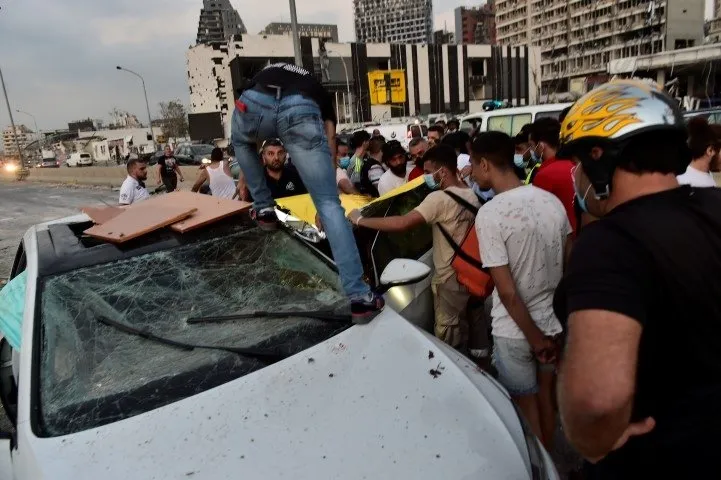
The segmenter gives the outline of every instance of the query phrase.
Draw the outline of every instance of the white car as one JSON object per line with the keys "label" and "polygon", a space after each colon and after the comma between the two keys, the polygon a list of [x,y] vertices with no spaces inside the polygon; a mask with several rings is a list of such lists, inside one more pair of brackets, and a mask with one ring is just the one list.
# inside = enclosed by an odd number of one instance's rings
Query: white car
{"label": "white car", "polygon": [[66,166],[68,167],[93,166],[93,160],[91,155],[87,153],[73,153],[66,159]]}
{"label": "white car", "polygon": [[[548,455],[525,425],[502,386],[466,358],[401,317],[389,306],[368,325],[352,325],[334,265],[289,230],[263,234],[245,217],[236,217],[183,236],[164,229],[118,247],[81,235],[92,223],[82,215],[32,227],[24,236],[10,276],[26,271],[27,283],[21,352],[12,352],[4,339],[0,345],[0,398],[15,429],[0,440],[0,478],[13,480],[167,478],[360,479],[364,478],[467,479],[558,479]],[[419,261],[398,259],[389,263],[380,278],[390,297],[396,286],[421,281],[431,270]]]}

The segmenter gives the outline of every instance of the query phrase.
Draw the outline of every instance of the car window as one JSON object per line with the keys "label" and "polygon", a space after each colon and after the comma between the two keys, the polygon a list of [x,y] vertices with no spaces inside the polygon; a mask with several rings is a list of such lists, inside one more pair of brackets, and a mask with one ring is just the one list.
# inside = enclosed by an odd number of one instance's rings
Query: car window
{"label": "car window", "polygon": [[536,120],[544,118],[552,118],[556,119],[560,118],[561,110],[557,110],[559,111],[555,111],[537,112],[535,118]]}
{"label": "car window", "polygon": [[205,349],[185,350],[157,344],[98,323],[101,316],[172,339],[195,344],[270,349],[286,355],[291,355],[324,341],[345,329],[346,325],[301,318],[258,318],[239,321],[194,325],[186,324],[187,317],[226,315],[242,311],[263,310],[325,310],[347,303],[336,272],[302,243],[283,231],[267,234],[247,225],[229,225],[210,238],[174,248],[51,276],[40,280],[39,333],[35,348],[39,349],[37,387],[38,436],[58,436],[88,429],[137,415],[209,389],[263,368],[264,362],[235,354]]}
{"label": "car window", "polygon": [[[425,224],[405,232],[396,232],[390,233],[380,232],[373,238],[373,242],[370,246],[371,259],[375,273],[379,277],[387,265],[395,258],[407,258],[417,260],[432,248],[432,232],[430,226]],[[363,209],[363,216],[378,217],[402,216],[410,212],[421,203],[431,191],[423,185],[412,190],[380,202],[375,203]]]}
{"label": "car window", "polygon": [[189,153],[196,156],[203,156],[210,155],[214,147],[211,145],[196,145],[188,147],[190,151]]}
{"label": "car window", "polygon": [[523,126],[532,122],[532,116],[529,112],[528,114],[504,115],[488,117],[488,131],[501,131],[513,137],[519,133]]}

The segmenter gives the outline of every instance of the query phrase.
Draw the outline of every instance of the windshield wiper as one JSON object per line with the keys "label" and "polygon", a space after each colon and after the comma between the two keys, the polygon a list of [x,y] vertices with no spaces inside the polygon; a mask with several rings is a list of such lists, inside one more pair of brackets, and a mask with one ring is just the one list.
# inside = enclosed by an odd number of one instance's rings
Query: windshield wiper
{"label": "windshield wiper", "polygon": [[103,316],[97,316],[96,320],[103,324],[114,328],[125,333],[137,336],[161,344],[189,351],[196,349],[218,350],[258,359],[269,364],[277,362],[288,357],[288,355],[265,349],[218,346],[193,344],[166,338],[154,334],[148,330],[133,327],[124,323],[115,321]]}
{"label": "windshield wiper", "polygon": [[215,323],[247,319],[264,318],[286,318],[293,317],[308,318],[331,322],[348,324],[352,323],[351,314],[340,314],[331,310],[301,311],[268,311],[258,310],[222,316],[192,317],[187,319],[187,324],[211,323]]}

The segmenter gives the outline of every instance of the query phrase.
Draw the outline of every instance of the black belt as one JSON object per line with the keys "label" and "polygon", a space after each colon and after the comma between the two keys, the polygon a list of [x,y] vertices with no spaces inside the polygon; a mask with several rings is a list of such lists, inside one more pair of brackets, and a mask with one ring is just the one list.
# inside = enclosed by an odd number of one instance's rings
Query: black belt
{"label": "black belt", "polygon": [[269,94],[274,97],[278,100],[286,96],[300,93],[298,90],[291,87],[284,87],[273,85],[255,84],[251,89],[259,92]]}

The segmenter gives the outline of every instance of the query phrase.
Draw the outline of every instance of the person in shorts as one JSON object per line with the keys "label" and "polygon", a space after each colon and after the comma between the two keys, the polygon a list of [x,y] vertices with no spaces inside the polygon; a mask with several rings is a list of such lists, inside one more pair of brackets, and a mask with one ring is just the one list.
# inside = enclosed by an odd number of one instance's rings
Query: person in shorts
{"label": "person in shorts", "polygon": [[493,305],[491,314],[494,345],[493,361],[499,375],[499,380],[509,392],[531,426],[533,431],[547,449],[551,449],[556,423],[553,396],[554,368],[557,352],[555,337],[562,332],[561,324],[553,312],[553,294],[562,277],[566,250],[570,245],[571,228],[561,201],[551,193],[531,185],[524,185],[514,171],[514,140],[503,132],[487,132],[478,136],[472,145],[472,176],[481,189],[493,188],[496,197],[480,209],[476,218],[476,227],[482,261],[494,280]]}

